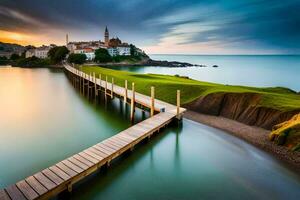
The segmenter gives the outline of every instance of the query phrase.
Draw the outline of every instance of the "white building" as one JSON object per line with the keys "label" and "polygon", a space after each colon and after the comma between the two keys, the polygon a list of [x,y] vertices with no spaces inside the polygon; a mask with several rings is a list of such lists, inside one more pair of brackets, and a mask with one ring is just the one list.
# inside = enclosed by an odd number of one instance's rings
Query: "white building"
{"label": "white building", "polygon": [[52,46],[42,46],[34,49],[30,49],[26,51],[25,56],[27,58],[35,56],[36,57],[44,59],[48,57],[48,53]]}
{"label": "white building", "polygon": [[87,58],[86,60],[94,60],[95,56],[95,50],[91,48],[85,48],[83,49],[75,49],[74,52],[76,54],[85,54]]}
{"label": "white building", "polygon": [[25,56],[26,58],[33,57],[35,54],[35,49],[30,49],[25,52]]}
{"label": "white building", "polygon": [[116,56],[120,55],[123,56],[130,56],[130,54],[131,56],[130,47],[126,45],[122,45],[124,46],[111,47],[107,49],[109,54],[113,57]]}
{"label": "white building", "polygon": [[36,49],[35,50],[35,54],[34,54],[36,57],[44,59],[48,57],[48,55],[47,55],[49,50],[51,49],[49,48],[43,48],[39,49],[40,48]]}
{"label": "white building", "polygon": [[130,48],[129,46],[119,46],[117,47],[118,55],[126,56],[130,56],[131,55]]}
{"label": "white building", "polygon": [[107,48],[108,52],[110,55],[111,56],[113,57],[118,55],[118,51],[117,48],[108,48],[108,50]]}
{"label": "white building", "polygon": [[87,59],[87,60],[91,61],[95,59],[95,53],[93,52],[89,52],[87,53],[83,53],[86,55]]}

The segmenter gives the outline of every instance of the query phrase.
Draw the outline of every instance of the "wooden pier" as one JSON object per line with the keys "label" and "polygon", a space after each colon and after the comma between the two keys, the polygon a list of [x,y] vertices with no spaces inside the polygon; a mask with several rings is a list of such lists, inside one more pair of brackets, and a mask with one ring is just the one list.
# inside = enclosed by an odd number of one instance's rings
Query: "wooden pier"
{"label": "wooden pier", "polygon": [[[54,165],[22,180],[15,184],[9,186],[4,189],[0,189],[0,200],[21,200],[48,199],[56,195],[65,190],[72,191],[72,186],[77,182],[96,171],[102,166],[106,165],[109,166],[111,161],[126,151],[133,150],[134,146],[146,138],[150,138],[152,134],[159,132],[159,130],[167,125],[174,119],[180,119],[185,109],[180,108],[180,91],[177,92],[177,106],[172,105],[156,99],[154,99],[154,88],[151,88],[151,97],[134,92],[134,86],[132,90],[128,90],[126,80],[125,88],[114,85],[113,82],[109,83],[106,79],[102,81],[100,75],[98,79],[94,76],[88,75],[80,71],[65,64],[65,70],[73,79],[73,83],[81,92],[85,92],[89,94],[94,91],[95,97],[98,93],[105,90],[105,94],[111,97],[115,96],[122,98],[127,102],[129,100],[131,107],[131,115],[134,115],[134,109],[136,103],[151,110],[151,117],[103,141]],[[159,113],[154,115],[154,112]]]}

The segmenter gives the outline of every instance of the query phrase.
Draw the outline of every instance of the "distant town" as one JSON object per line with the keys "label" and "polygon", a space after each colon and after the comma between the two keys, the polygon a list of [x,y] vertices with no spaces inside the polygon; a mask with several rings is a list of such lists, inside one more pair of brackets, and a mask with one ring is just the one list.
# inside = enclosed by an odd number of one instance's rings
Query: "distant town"
{"label": "distant town", "polygon": [[[115,56],[131,56],[131,46],[127,43],[121,41],[118,37],[110,39],[109,35],[109,31],[107,27],[105,28],[104,37],[104,41],[98,40],[100,41],[78,41],[80,42],[74,41],[70,42],[69,40],[69,36],[67,33],[66,38],[66,46],[70,52],[70,53],[79,54],[85,54],[86,56],[86,60],[87,60],[91,61],[95,59],[95,51],[100,48],[107,49],[108,52],[110,56],[114,57]],[[40,58],[47,58],[49,50],[55,46],[56,45],[50,45],[48,46],[43,46],[35,48],[28,49],[26,52],[25,56],[26,58],[34,56]],[[139,53],[143,53],[142,49],[136,48]]]}
{"label": "distant town", "polygon": [[[116,62],[120,61],[124,61],[124,58],[129,58],[133,57],[138,58],[143,57],[147,57],[144,51],[137,47],[132,44],[128,44],[127,42],[123,42],[117,37],[110,38],[110,34],[107,25],[103,35],[103,40],[91,41],[69,41],[69,36],[70,35],[66,34],[66,41],[65,46],[68,50],[68,55],[65,57],[68,58],[69,56],[74,57],[81,55],[85,62],[105,62],[112,61]],[[29,59],[29,58],[48,59],[50,56],[49,51],[54,48],[57,48],[58,46],[54,44],[39,46],[41,47],[37,47],[30,45],[25,47],[20,45],[14,44],[10,44],[0,43],[0,61],[12,60],[16,60],[20,58],[24,58]],[[111,59],[105,59],[101,60],[102,58],[95,60],[97,52],[100,48],[104,54],[107,52]]]}
{"label": "distant town", "polygon": [[[14,44],[0,42],[0,65],[9,65],[19,67],[61,67],[61,62],[66,59],[69,63],[78,64],[85,64],[83,63],[95,64],[99,63],[109,65],[136,66],[156,66],[179,67],[195,66],[206,67],[203,65],[197,65],[184,62],[152,60],[144,51],[133,44],[130,44],[126,42],[122,42],[119,37],[110,38],[110,33],[106,25],[102,40],[90,41],[69,41],[69,34],[66,34],[65,41],[65,45],[61,46],[55,45],[57,44],[44,45],[37,47],[31,45],[25,46]],[[215,64],[213,67],[217,67]]]}

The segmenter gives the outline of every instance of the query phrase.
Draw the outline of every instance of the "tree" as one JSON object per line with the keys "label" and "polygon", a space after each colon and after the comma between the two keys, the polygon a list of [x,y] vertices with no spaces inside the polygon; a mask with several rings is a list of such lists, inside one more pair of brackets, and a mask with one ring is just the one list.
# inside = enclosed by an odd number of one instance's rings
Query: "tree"
{"label": "tree", "polygon": [[86,60],[87,58],[85,54],[73,54],[73,53],[69,55],[68,60],[69,63],[79,64],[83,64]]}
{"label": "tree", "polygon": [[10,60],[16,60],[20,58],[21,57],[17,54],[13,54],[10,56]]}
{"label": "tree", "polygon": [[132,44],[130,44],[130,52],[131,56],[135,56],[136,54],[136,47]]}
{"label": "tree", "polygon": [[66,56],[69,52],[69,50],[64,46],[56,46],[58,47],[53,47],[53,48],[49,50],[48,55],[48,56],[53,64],[56,64],[60,62],[66,58]]}
{"label": "tree", "polygon": [[112,58],[108,52],[107,49],[100,48],[96,50],[95,53],[95,61],[98,62],[104,63],[109,62],[113,61],[112,60]]}
{"label": "tree", "polygon": [[4,56],[0,56],[0,65],[5,65],[9,63],[7,58]]}

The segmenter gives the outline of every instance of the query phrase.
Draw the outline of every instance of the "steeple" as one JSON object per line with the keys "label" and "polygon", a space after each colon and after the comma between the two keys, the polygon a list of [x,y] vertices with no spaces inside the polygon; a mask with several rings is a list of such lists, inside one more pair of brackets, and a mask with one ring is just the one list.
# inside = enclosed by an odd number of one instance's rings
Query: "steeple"
{"label": "steeple", "polygon": [[108,47],[109,45],[109,32],[107,27],[106,25],[104,36],[105,46]]}
{"label": "steeple", "polygon": [[66,46],[67,46],[69,42],[69,38],[67,33],[66,35]]}

